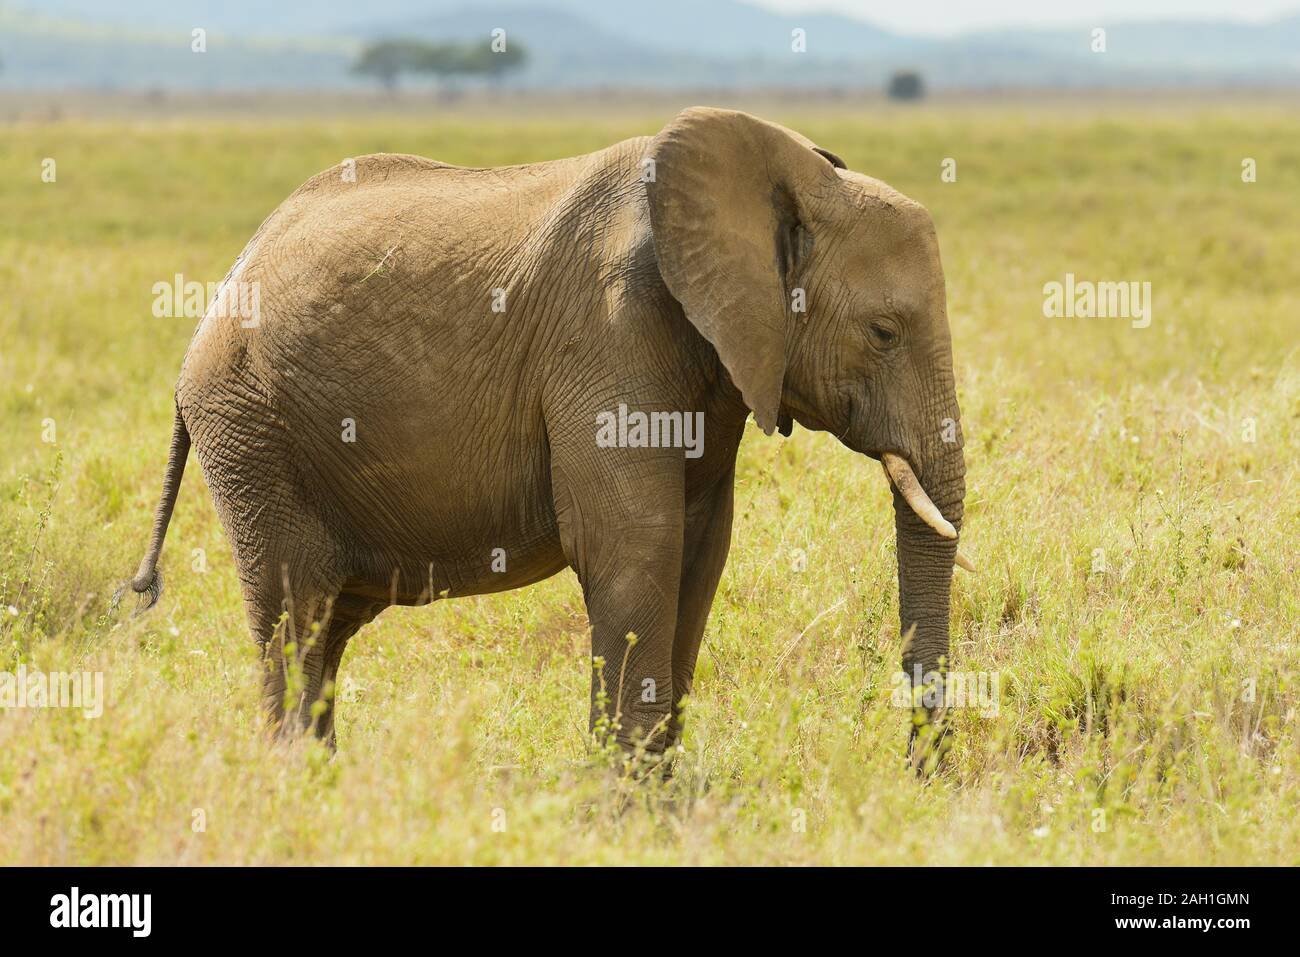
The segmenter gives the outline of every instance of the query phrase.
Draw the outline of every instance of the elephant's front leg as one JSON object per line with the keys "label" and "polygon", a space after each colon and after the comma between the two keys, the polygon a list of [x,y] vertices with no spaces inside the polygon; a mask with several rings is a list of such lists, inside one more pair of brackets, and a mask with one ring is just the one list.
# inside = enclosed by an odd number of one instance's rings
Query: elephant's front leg
{"label": "elephant's front leg", "polygon": [[712,488],[697,496],[687,505],[683,556],[678,597],[678,610],[672,657],[673,675],[673,719],[666,745],[671,749],[679,742],[684,731],[685,715],[683,700],[690,694],[700,646],[729,550],[733,516],[734,466]]}
{"label": "elephant's front leg", "polygon": [[591,699],[591,729],[597,732],[612,733],[620,745],[630,749],[643,744],[649,753],[663,753],[669,738],[673,699],[672,657],[681,544],[680,529],[674,534],[668,529],[625,529],[620,532],[622,542],[610,564],[594,575],[584,589],[592,633],[593,669]]}
{"label": "elephant's front leg", "polygon": [[662,753],[667,743],[673,700],[673,643],[677,625],[677,597],[681,571],[684,517],[683,468],[680,450],[630,449],[577,449],[571,458],[567,442],[553,445],[553,483],[557,518],[566,555],[582,584],[592,635],[591,729],[610,733],[627,749],[642,743],[651,753]]}

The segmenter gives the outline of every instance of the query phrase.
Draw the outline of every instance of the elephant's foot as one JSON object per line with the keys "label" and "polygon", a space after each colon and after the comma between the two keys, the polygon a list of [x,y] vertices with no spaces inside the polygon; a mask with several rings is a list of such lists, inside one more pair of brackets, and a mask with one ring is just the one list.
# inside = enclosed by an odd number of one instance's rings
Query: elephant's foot
{"label": "elephant's foot", "polygon": [[913,721],[908,743],[907,755],[909,763],[919,777],[926,777],[942,769],[946,763],[948,753],[954,742],[954,731],[946,710],[915,708],[913,712]]}

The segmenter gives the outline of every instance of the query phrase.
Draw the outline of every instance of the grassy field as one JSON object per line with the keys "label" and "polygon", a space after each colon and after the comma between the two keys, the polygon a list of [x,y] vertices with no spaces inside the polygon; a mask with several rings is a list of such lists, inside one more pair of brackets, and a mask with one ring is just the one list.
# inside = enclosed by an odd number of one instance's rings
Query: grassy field
{"label": "grassy field", "polygon": [[[0,671],[102,671],[107,695],[102,718],[67,709],[0,709],[0,864],[111,863],[1300,864],[1300,583],[1300,354],[1300,121],[1293,110],[1242,103],[1195,109],[1082,114],[1035,107],[772,114],[929,206],[945,258],[969,471],[964,548],[982,568],[955,580],[953,638],[956,667],[999,675],[997,714],[960,710],[951,765],[923,784],[903,766],[907,713],[890,704],[899,651],[892,514],[879,468],[802,429],[784,441],[751,431],[741,449],[733,550],[706,633],[685,747],[668,786],[633,785],[585,739],[589,661],[582,597],[571,573],[516,593],[385,613],[350,644],[336,758],[314,745],[271,745],[259,735],[255,649],[247,634],[230,553],[196,465],[191,461],[163,556],[168,591],[147,616],[108,615],[108,598],[141,557],[163,473],[175,376],[195,321],[152,317],[155,281],[220,279],[259,222],[303,179],[349,155],[398,150],[476,166],[579,154],[660,127],[666,114],[500,121],[409,116],[285,121],[20,122],[0,130]],[[1150,281],[1154,299],[1149,329],[1118,319],[1044,319],[1042,286],[1071,272],[1080,279]],[[957,182],[940,182],[943,158],[957,160]],[[57,182],[41,182],[43,158],[57,161]],[[1257,161],[1258,182],[1242,183],[1245,157]]]}

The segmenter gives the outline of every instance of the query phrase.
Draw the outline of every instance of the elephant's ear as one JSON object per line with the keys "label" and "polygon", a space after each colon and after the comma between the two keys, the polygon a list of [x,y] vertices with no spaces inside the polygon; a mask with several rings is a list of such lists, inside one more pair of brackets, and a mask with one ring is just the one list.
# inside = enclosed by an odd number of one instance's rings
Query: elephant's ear
{"label": "elephant's ear", "polygon": [[744,113],[699,107],[683,111],[652,140],[652,175],[646,183],[653,236],[660,272],[670,292],[681,304],[688,319],[713,346],[760,427],[769,434],[776,428],[786,361],[787,333],[791,325],[792,291],[812,244],[808,215],[818,196],[839,183],[834,164],[804,137]]}

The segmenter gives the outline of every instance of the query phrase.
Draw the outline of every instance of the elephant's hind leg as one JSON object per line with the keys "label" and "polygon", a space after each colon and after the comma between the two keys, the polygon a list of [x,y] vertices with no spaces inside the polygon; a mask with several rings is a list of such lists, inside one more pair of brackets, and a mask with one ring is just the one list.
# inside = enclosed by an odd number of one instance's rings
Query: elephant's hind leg
{"label": "elephant's hind leg", "polygon": [[262,667],[262,704],[269,727],[278,734],[319,728],[322,712],[313,706],[320,697],[327,673],[336,672],[345,642],[356,629],[347,630],[348,622],[335,619],[334,609],[339,593],[339,587],[310,573],[301,565],[280,561],[243,571],[245,600],[251,634],[259,647]]}
{"label": "elephant's hind leg", "polygon": [[[196,396],[191,416],[193,440],[225,531],[232,544],[252,636],[260,650],[263,669],[261,697],[268,724],[278,733],[308,731],[330,741],[333,734],[332,686],[348,639],[384,605],[359,599],[345,591],[347,550],[338,537],[339,520],[313,495],[297,463],[294,443],[283,428],[267,422],[270,415],[254,381],[241,379]],[[220,410],[220,414],[203,411],[209,407]]]}
{"label": "elephant's hind leg", "polygon": [[259,649],[263,668],[261,697],[268,724],[276,733],[311,730],[326,738],[332,730],[332,712],[327,701],[323,708],[317,704],[335,676],[347,639],[375,614],[344,595],[341,551],[326,525],[299,498],[288,482],[238,487],[232,494],[225,485],[213,489],[223,523],[232,542],[241,582],[250,632]]}
{"label": "elephant's hind leg", "polygon": [[259,591],[247,600],[250,628],[260,648],[263,671],[261,696],[268,726],[278,735],[310,732],[333,748],[335,741],[335,701],[338,691],[338,672],[348,641],[387,604],[307,581],[284,568],[286,584],[275,590]]}
{"label": "elephant's hind leg", "polygon": [[310,709],[310,721],[306,721],[300,711],[298,725],[310,729],[332,749],[335,747],[335,710],[340,691],[338,684],[338,670],[348,642],[352,636],[379,613],[387,604],[351,594],[345,591],[335,599],[328,626],[320,628],[319,639],[320,654],[310,659],[312,666],[309,671],[304,662],[304,672],[311,676],[303,691],[300,703]]}

